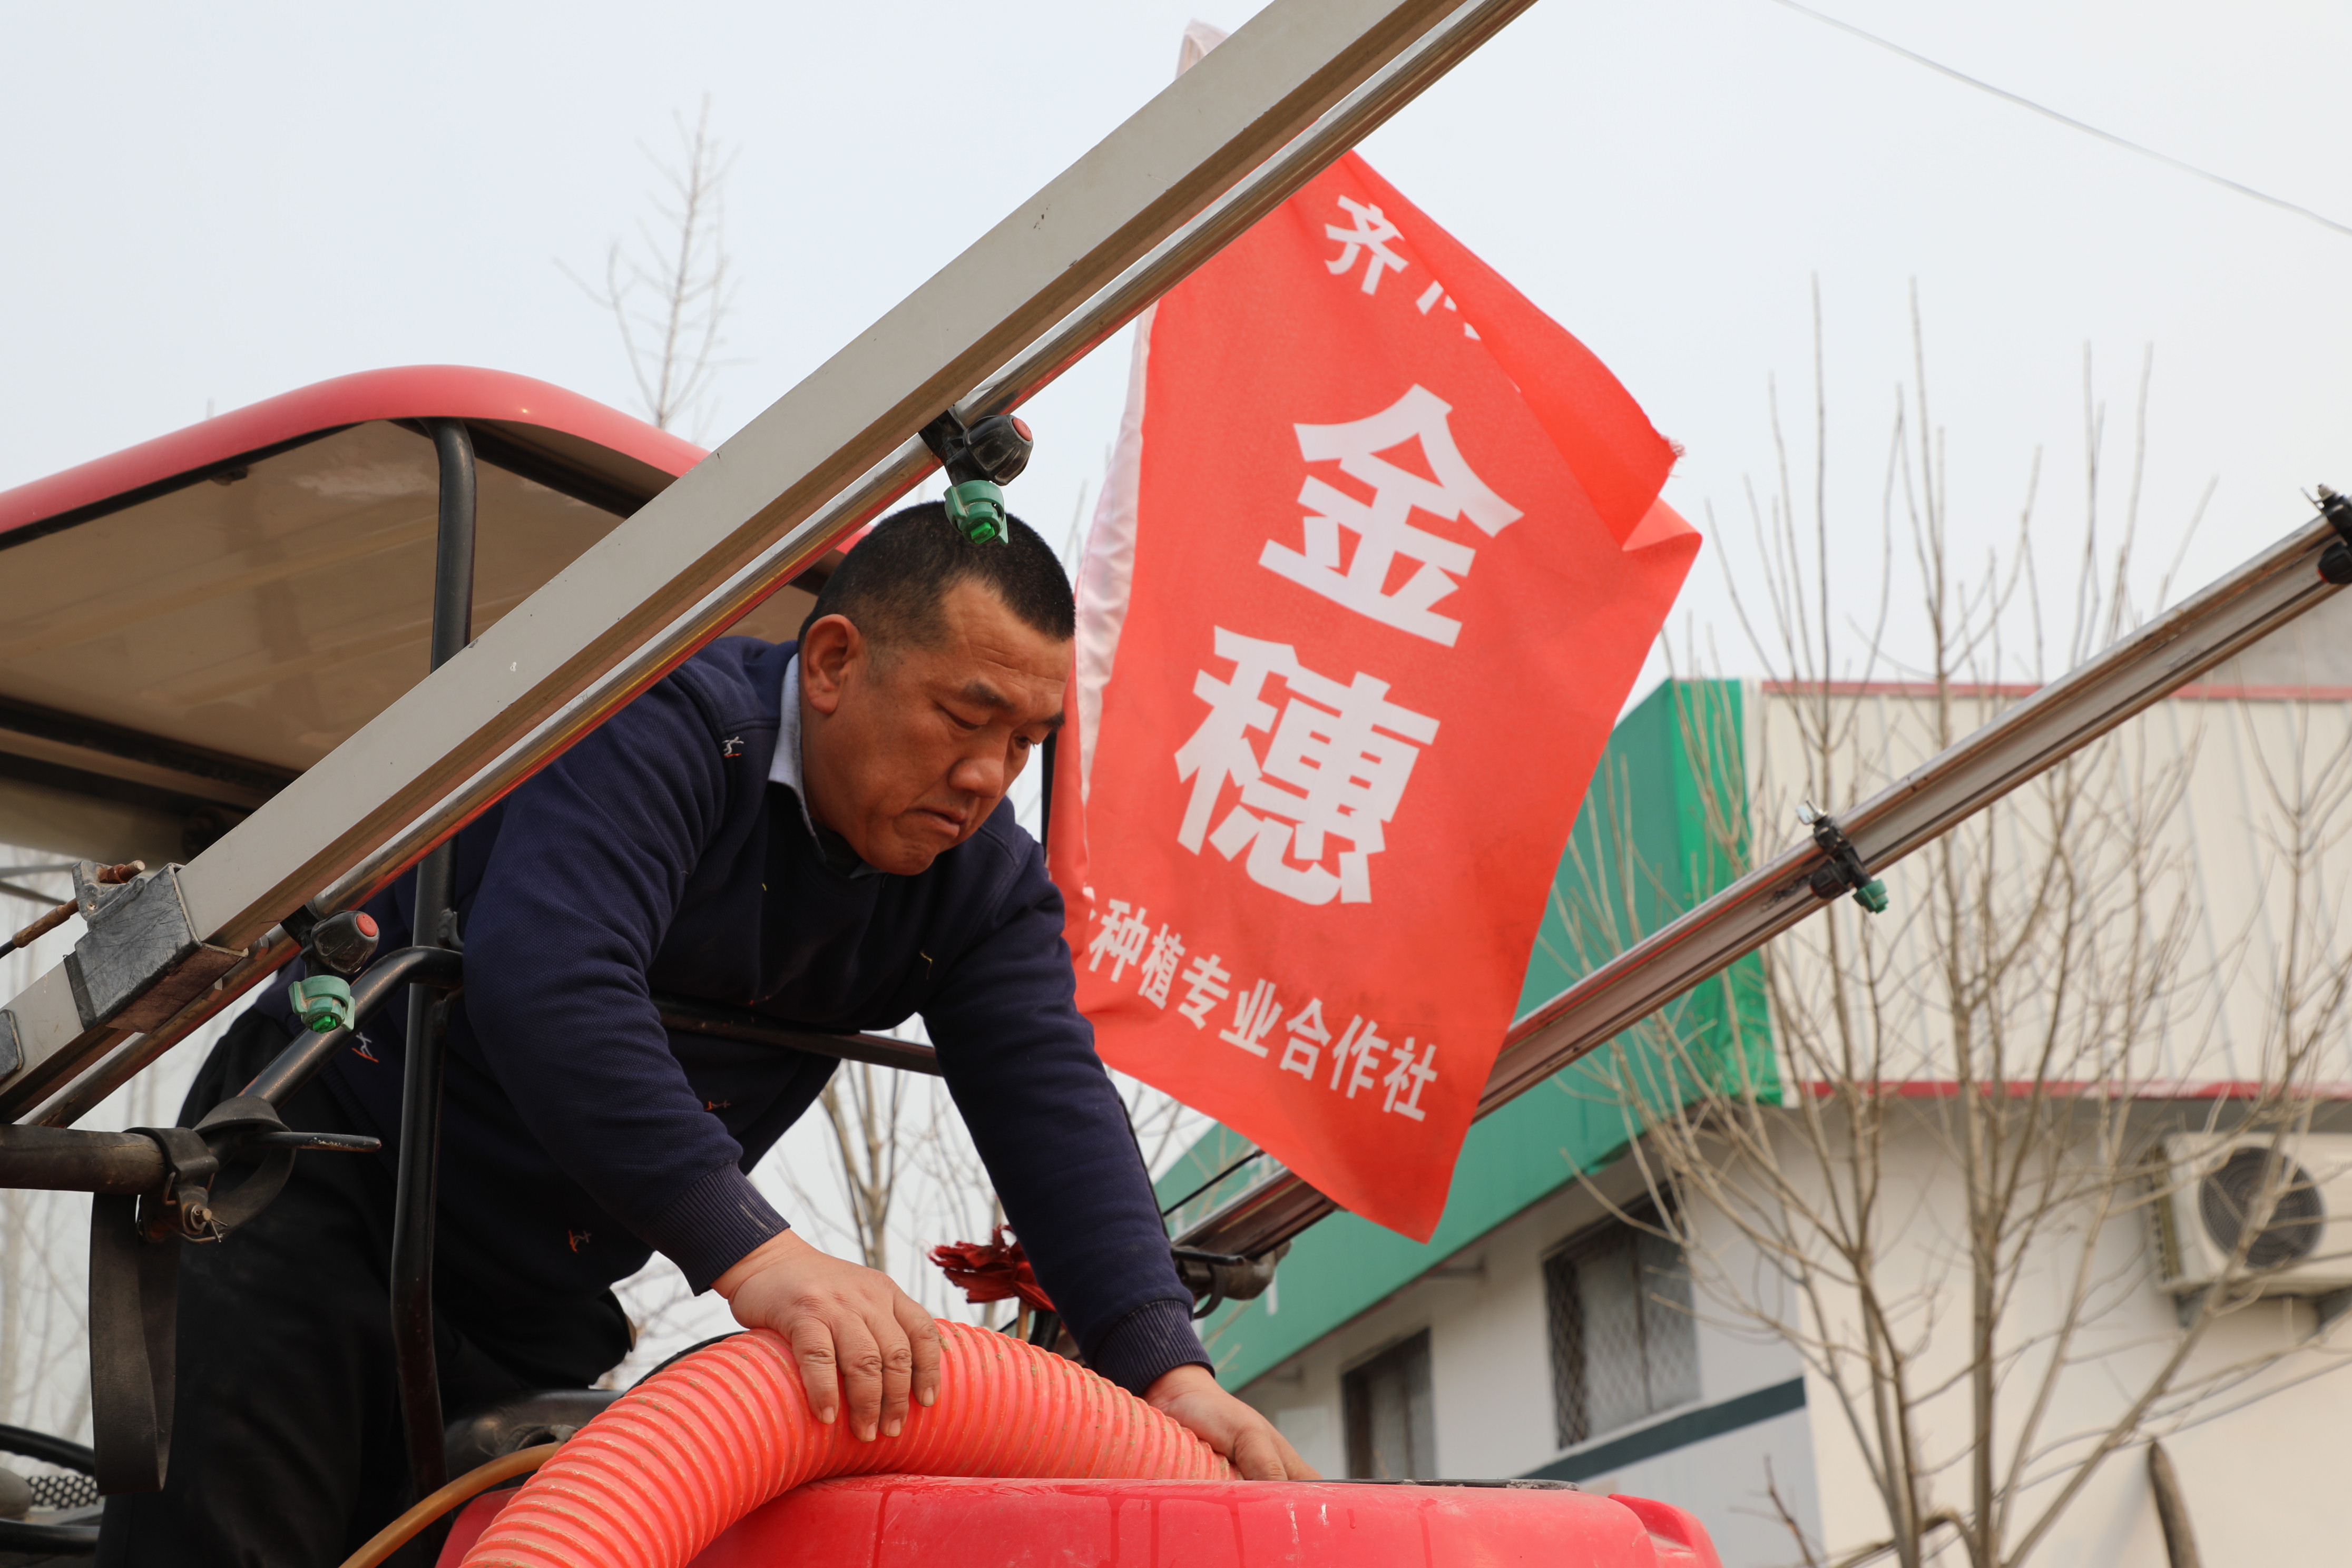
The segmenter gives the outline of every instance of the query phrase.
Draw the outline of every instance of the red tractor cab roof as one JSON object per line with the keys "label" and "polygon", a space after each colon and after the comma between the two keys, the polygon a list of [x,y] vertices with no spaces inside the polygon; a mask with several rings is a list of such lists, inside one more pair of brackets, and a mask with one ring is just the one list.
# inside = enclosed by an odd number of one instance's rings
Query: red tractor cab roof
{"label": "red tractor cab roof", "polygon": [[[496,621],[705,455],[700,447],[606,406],[531,378],[464,367],[425,366],[362,373],[303,387],[0,494],[0,573],[9,609],[0,620],[0,841],[102,859],[183,859],[349,736],[426,673],[437,494],[436,456],[424,420],[465,420],[478,456],[475,632]],[[774,638],[792,636],[824,573],[822,565],[754,611],[737,629]]]}

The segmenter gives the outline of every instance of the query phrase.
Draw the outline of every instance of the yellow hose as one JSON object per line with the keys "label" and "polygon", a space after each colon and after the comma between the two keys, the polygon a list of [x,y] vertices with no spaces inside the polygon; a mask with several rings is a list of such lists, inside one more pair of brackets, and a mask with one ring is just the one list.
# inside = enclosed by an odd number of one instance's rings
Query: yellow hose
{"label": "yellow hose", "polygon": [[520,1449],[493,1460],[445,1485],[394,1521],[341,1564],[341,1568],[377,1568],[416,1535],[446,1513],[506,1480],[534,1471],[556,1452],[560,1445],[550,1443]]}

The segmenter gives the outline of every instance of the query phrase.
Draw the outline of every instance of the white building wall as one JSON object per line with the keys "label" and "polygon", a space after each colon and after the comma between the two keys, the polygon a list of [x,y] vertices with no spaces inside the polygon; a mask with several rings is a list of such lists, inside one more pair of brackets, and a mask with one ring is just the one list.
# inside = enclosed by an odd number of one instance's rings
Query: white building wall
{"label": "white building wall", "polygon": [[[2310,679],[2349,679],[2352,595],[2341,595],[2081,754],[2081,792],[2063,822],[2053,822],[2042,784],[2027,784],[1995,809],[1989,844],[1982,817],[1948,841],[1982,844],[1985,858],[1961,868],[1964,880],[1991,871],[2002,910],[2021,913],[2058,835],[2086,855],[2086,872],[2119,879],[2103,891],[2102,908],[2119,910],[2130,901],[2121,881],[2131,815],[2143,823],[2144,911],[2157,927],[2182,921],[2182,938],[2167,954],[2170,987],[2130,1068],[2143,1080],[2256,1080],[2275,1070],[2283,994],[2341,960],[2352,940],[2344,890],[2352,887],[2352,836],[2340,828],[2352,808],[2352,686],[2311,686]],[[1807,800],[1834,814],[1851,808],[2023,699],[2027,687],[1955,696],[1942,711],[1930,688],[1887,686],[1832,690],[1826,726],[1837,740],[1827,763],[1815,752],[1824,699],[1815,689],[1750,683],[1746,702],[1750,832],[1759,859],[1803,839],[1797,809]],[[1927,916],[1940,864],[1937,846],[1882,871],[1893,907],[1867,921],[1841,903],[1848,977],[1874,965],[1921,1006],[1916,1057],[1890,1064],[1898,1076],[1950,1077],[1938,1048],[1936,928]],[[1817,919],[1786,934],[1770,950],[1801,990],[1822,993],[1825,921]],[[2321,1077],[2352,1085],[2352,1032],[2334,1029]],[[2119,959],[2125,926],[2117,920],[2101,943]]]}
{"label": "white building wall", "polygon": [[[1347,1370],[1422,1329],[1430,1331],[1437,1474],[1447,1479],[1515,1478],[1801,1376],[1808,1383],[1805,1407],[1580,1477],[1583,1490],[1660,1498],[1693,1510],[1709,1529],[1727,1568],[1761,1568],[1846,1557],[1885,1539],[1887,1517],[1843,1405],[1793,1346],[1822,1338],[1822,1320],[1783,1298],[1790,1334],[1774,1333],[1755,1314],[1775,1278],[1717,1213],[1692,1207],[1700,1398],[1565,1451],[1556,1446],[1542,1258],[1608,1216],[1592,1193],[1572,1187],[1534,1205],[1243,1390],[1326,1475],[1348,1473],[1340,1380]],[[2311,1301],[2285,1297],[2254,1304],[2212,1329],[2179,1384],[2204,1395],[2158,1424],[2182,1482],[2208,1568],[2266,1568],[2277,1562],[2330,1561],[2352,1404],[2352,1319],[2323,1335]],[[1969,1430],[1964,1260],[1949,1149],[1928,1107],[1887,1143],[1885,1255],[1880,1269],[1919,1387],[1951,1386],[1918,1410],[1924,1449],[1937,1467],[1929,1508],[1967,1507]],[[2053,1498],[2073,1460],[2110,1426],[2181,1338],[2173,1299],[2157,1287],[2142,1215],[2117,1215],[2098,1236],[2094,1272],[2107,1294],[2054,1390],[2032,1473],[2046,1478],[2021,1493],[2013,1536]],[[2035,1552],[2039,1563],[2163,1563],[2141,1440],[2109,1458]],[[2016,1441],[2042,1362],[2032,1350],[2057,1323],[2081,1231],[2060,1226],[2022,1267],[2005,1342],[2028,1350],[2003,1381],[2000,1441],[2004,1462]],[[1623,1163],[1611,1173],[1612,1202],[1632,1197]],[[1831,1322],[1829,1338],[1853,1342],[1851,1322]],[[1947,1535],[1945,1562],[1965,1560]]]}
{"label": "white building wall", "polygon": [[[1348,1473],[1340,1380],[1347,1370],[1416,1331],[1430,1331],[1437,1473],[1447,1479],[1500,1479],[1524,1476],[1570,1454],[1596,1450],[1654,1425],[1801,1375],[1797,1358],[1778,1342],[1701,1312],[1696,1325],[1701,1396],[1696,1403],[1597,1436],[1571,1451],[1558,1447],[1542,1262],[1558,1246],[1610,1216],[1591,1192],[1571,1187],[1532,1205],[1426,1275],[1242,1389],[1241,1396],[1268,1414],[1309,1462],[1329,1476]],[[1585,1489],[1655,1497],[1692,1510],[1713,1533],[1727,1568],[1761,1568],[1799,1560],[1766,1490],[1773,1482],[1811,1534],[1818,1533],[1807,1423],[1801,1410],[1622,1466],[1577,1483]],[[1629,1188],[1611,1194],[1620,1203],[1636,1194]]]}
{"label": "white building wall", "polygon": [[[2131,1063],[2143,1092],[2263,1077],[2279,1036],[2278,976],[2314,955],[2341,964],[2348,938],[2336,919],[2352,879],[2352,836],[2339,829],[2352,785],[2351,596],[2211,676],[2204,693],[2166,703],[2121,732],[2101,786],[2105,805],[2165,798],[2151,840],[2156,899],[2178,900],[2191,923],[2167,1008],[2151,1021]],[[1771,1300],[1776,1277],[1723,1215],[1693,1205],[1701,1393],[1696,1404],[1594,1438],[1580,1455],[1746,1394],[1804,1378],[1804,1407],[1585,1476],[1585,1489],[1658,1497],[1693,1510],[1709,1528],[1728,1568],[1844,1558],[1884,1540],[1888,1525],[1847,1409],[1798,1347],[1853,1339],[1851,1300],[1828,1300],[1829,1323],[1795,1299]],[[1557,1461],[1542,1258],[1606,1214],[1591,1194],[1572,1188],[1538,1203],[1243,1390],[1328,1475],[1346,1473],[1342,1373],[1415,1331],[1430,1331],[1438,1472],[1460,1479],[1521,1476]],[[2204,1395],[2159,1419],[2209,1568],[2352,1559],[2337,1513],[2352,1409],[2352,1327],[2323,1333],[2310,1301],[2285,1298],[2255,1305],[2211,1330],[2184,1374]],[[1920,1386],[1952,1385],[1917,1414],[1934,1474],[1930,1508],[1968,1505],[1967,1278],[1958,1171],[1942,1109],[1926,1100],[1887,1148],[1879,1277],[1899,1296],[1898,1326]],[[2158,1288],[2143,1214],[2111,1216],[2092,1243],[2097,1304],[2043,1415],[2011,1537],[2038,1514],[2180,1341],[2175,1300]],[[1859,802],[1940,748],[1933,703],[1896,689],[1849,694],[1827,788],[1806,749],[1794,693],[1750,687],[1745,740],[1757,850],[1767,855],[1799,836],[1794,806],[1807,795],[1834,811]],[[2162,1563],[2165,1556],[2147,1484],[2144,1439],[2108,1458],[2036,1550],[2035,1563]],[[1887,875],[1896,908],[1871,926],[1879,975],[1909,977],[1886,992],[1912,1053],[1889,1071],[1928,1081],[1949,1077],[1932,982],[1935,931],[1919,916],[1932,892],[1925,856]],[[2082,1224],[2059,1224],[2023,1261],[2003,1332],[2019,1361],[2003,1377],[2000,1447],[2015,1446],[2083,1239]],[[2021,813],[2000,828],[1991,849],[1998,874],[2021,887],[2048,856],[2042,826]],[[2278,869],[2299,799],[2326,833],[2300,911]],[[1775,949],[1784,977],[1800,992],[1828,981],[1815,921]],[[2148,1136],[2162,1119],[2192,1125],[2223,1101],[2158,1100],[2140,1113]],[[2021,695],[2010,691],[1961,702],[1949,728],[1965,734]],[[2352,1084],[2352,1040],[2335,1037],[2322,1056],[2321,1079]],[[1948,1533],[1939,1561],[1966,1560]]]}
{"label": "white building wall", "polygon": [[[2207,1568],[2352,1558],[2337,1513],[2352,1401],[2352,1331],[2341,1319],[2324,1334],[2312,1300],[2284,1296],[2255,1302],[2209,1329],[2153,1422],[2179,1474]],[[1968,1335],[1959,1185],[1951,1147],[1925,1110],[1887,1144],[1883,1164],[1891,1192],[1887,1251],[1879,1271],[1918,1391],[1950,1386],[1916,1408],[1922,1453],[1937,1467],[1927,1507],[1966,1510],[1969,1501]],[[2158,1287],[2145,1215],[2136,1211],[2116,1215],[2098,1232],[2090,1276],[2100,1285],[2096,1310],[2057,1379],[2038,1436],[2009,1534],[2012,1548],[2095,1444],[2140,1395],[2184,1338],[2174,1299]],[[2039,1563],[2165,1562],[2147,1477],[2145,1437],[2109,1457],[2035,1551]],[[2046,1347],[2065,1310],[2082,1227],[2057,1226],[2021,1262],[2002,1334],[2003,1351],[2017,1355],[2000,1382],[1996,1456],[2007,1467],[2048,1363]],[[1833,1561],[1885,1538],[1887,1519],[1847,1416],[1825,1381],[1813,1374],[1806,1413],[1819,1481],[1822,1550]],[[1805,1314],[1797,1331],[1850,1344],[1859,1337],[1852,1323]],[[1851,1312],[1851,1300],[1832,1299],[1832,1312]]]}
{"label": "white building wall", "polygon": [[1811,1432],[1807,1412],[1799,1410],[1608,1472],[1578,1484],[1589,1491],[1663,1499],[1692,1510],[1706,1526],[1726,1568],[1774,1568],[1803,1563],[1803,1556],[1770,1494],[1776,1489],[1809,1539],[1819,1539],[1816,1486],[1810,1448]]}
{"label": "white building wall", "polygon": [[[2352,1034],[2309,1003],[2352,956],[2345,889],[2352,885],[2352,598],[2339,598],[2119,731],[2085,767],[2106,770],[2067,829],[2076,846],[2117,832],[2095,813],[2145,812],[2147,889],[2136,908],[2156,927],[2182,922],[2151,1009],[2124,1044],[2088,1042],[2076,1014],[2061,1014],[2059,1078],[2104,1077],[2145,1097],[2133,1136],[2231,1117],[2231,1101],[2199,1089],[2273,1078],[2283,1038],[2303,1028],[2319,1042],[2310,1076],[2328,1097],[2352,1087]],[[2184,1380],[2215,1379],[2207,1398],[2156,1422],[2182,1480],[2206,1564],[2351,1558],[2323,1471],[2338,1476],[2352,1405],[2352,1330],[2322,1335],[2309,1301],[2282,1298],[2242,1311],[2208,1333]],[[1952,1077],[1929,903],[1937,895],[1933,848],[1883,872],[1895,907],[1873,920],[1843,905],[1784,937],[1771,951],[1786,994],[1824,1003],[1832,978],[1826,925],[1841,921],[1838,972],[1853,1005],[1881,1009],[1890,1076],[1930,1082]],[[1826,771],[1806,743],[1817,691],[1749,688],[1751,819],[1760,854],[1796,840],[1799,800],[1844,810],[1927,759],[1943,743],[1932,695],[1890,688],[1832,693],[1840,742]],[[2032,1484],[2019,1500],[2012,1541],[2181,1340],[2174,1300],[2158,1288],[2142,1212],[2112,1219],[2096,1240],[2097,1301],[2073,1369],[2057,1384]],[[1900,1285],[1919,1386],[1964,1367],[1968,1273],[1954,1136],[1925,1100],[1914,1124],[1889,1146],[1883,1278]],[[2106,1460],[2035,1553],[2036,1563],[2163,1562],[2140,1440]],[[1884,1539],[1887,1523],[1848,1422],[1817,1376],[1806,1409],[1819,1472],[1823,1547],[1832,1559]],[[2032,784],[2011,798],[1969,877],[1994,876],[1996,903],[2014,910],[2049,857],[2050,827]],[[2032,1346],[2059,1321],[2083,1228],[2059,1226],[2021,1264],[2003,1335],[2013,1347]],[[1939,1466],[1932,1507],[1968,1505],[1966,1389],[1958,1388],[1921,1412],[1925,1450]],[[2037,1367],[2031,1353],[2003,1381],[2000,1448],[2013,1444]],[[2004,1005],[2012,1037],[2030,1041],[2049,1020],[2045,1000],[2025,985]],[[2014,690],[1957,701],[1948,730],[1962,736],[2023,695]],[[2114,975],[2134,937],[2121,920],[2095,939]],[[1856,1340],[1851,1321],[1828,1326],[1830,1339]],[[2112,850],[2089,858],[2112,874],[2121,862]],[[2280,1005],[2299,986],[2307,1000],[2298,1013]],[[2296,836],[2309,836],[2297,886]],[[2107,904],[2133,908],[2120,882]]]}

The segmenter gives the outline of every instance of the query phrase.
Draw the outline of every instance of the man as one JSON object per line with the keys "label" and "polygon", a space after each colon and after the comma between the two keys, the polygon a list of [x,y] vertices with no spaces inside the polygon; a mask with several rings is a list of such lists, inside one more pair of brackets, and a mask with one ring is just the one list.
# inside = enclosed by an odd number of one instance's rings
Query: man
{"label": "man", "polygon": [[[1008,542],[971,543],[931,504],[887,518],[851,552],[823,590],[795,645],[725,638],[684,665],[459,836],[456,891],[467,978],[449,1026],[436,1283],[444,1403],[452,1415],[536,1387],[588,1384],[627,1352],[630,1330],[608,1288],[662,1250],[697,1289],[718,1289],[739,1321],[787,1338],[817,1414],[870,1440],[939,1395],[939,1343],[932,1321],[887,1276],[824,1254],[787,1226],[745,1173],[818,1096],[833,1059],[662,1029],[652,994],[698,996],[824,1030],[887,1027],[919,1014],[1008,1215],[1091,1366],[1195,1430],[1253,1478],[1313,1475],[1267,1422],[1214,1384],[1120,1107],[1076,1010],[1061,900],[1004,793],[1061,718],[1074,621],[1069,585],[1049,548],[1017,522]],[[406,1478],[385,1297],[404,1021],[393,1010],[284,1111],[289,1125],[382,1137],[382,1157],[307,1154],[278,1203],[220,1246],[185,1249],[180,1300],[178,1416],[165,1491],[110,1500],[99,1555],[108,1563],[310,1564],[340,1561],[402,1506]],[[217,1047],[184,1108],[184,1124],[236,1089],[291,1037],[285,977]],[[409,940],[413,877],[370,904],[389,948]]]}

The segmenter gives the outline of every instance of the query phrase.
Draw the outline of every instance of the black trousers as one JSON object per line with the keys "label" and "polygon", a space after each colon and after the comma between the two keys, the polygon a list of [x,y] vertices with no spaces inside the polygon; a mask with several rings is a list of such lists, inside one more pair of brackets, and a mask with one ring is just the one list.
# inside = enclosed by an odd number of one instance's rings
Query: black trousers
{"label": "black trousers", "polygon": [[[176,1363],[176,1412],[164,1490],[108,1500],[97,1560],[110,1568],[332,1568],[414,1501],[397,1392],[389,1312],[389,1259],[395,1189],[381,1156],[306,1152],[281,1195],[258,1216],[218,1244],[182,1246]],[[451,1270],[444,1250],[436,1264],[436,1347],[444,1409],[450,1417],[537,1389],[589,1386],[628,1352],[630,1325],[609,1290],[566,1301],[520,1300],[499,1283]],[[282,1028],[251,1014],[230,1029],[202,1069],[180,1117],[184,1126],[239,1089],[287,1043]],[[322,1086],[313,1083],[280,1110],[289,1126],[302,1131],[356,1131]]]}

